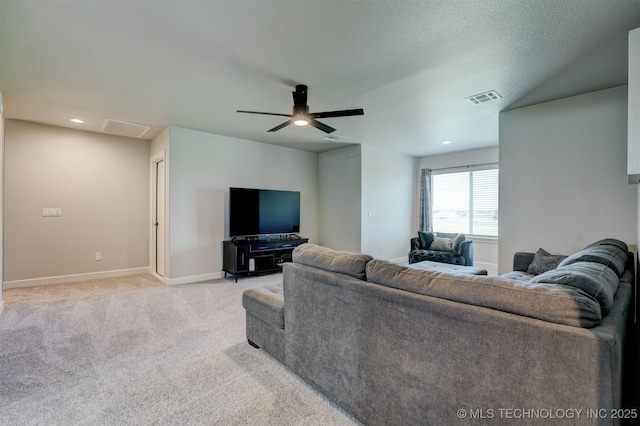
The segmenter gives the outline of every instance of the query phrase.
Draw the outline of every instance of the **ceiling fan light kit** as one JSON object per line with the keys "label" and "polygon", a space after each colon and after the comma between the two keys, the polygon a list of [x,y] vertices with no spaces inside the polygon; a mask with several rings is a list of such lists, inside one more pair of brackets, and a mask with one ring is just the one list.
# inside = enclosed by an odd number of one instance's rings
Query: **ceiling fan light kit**
{"label": "ceiling fan light kit", "polygon": [[329,126],[316,120],[316,118],[329,118],[351,116],[360,115],[364,115],[363,109],[356,109],[313,113],[309,113],[309,108],[307,104],[307,86],[301,84],[296,86],[296,90],[292,92],[294,101],[293,112],[291,115],[287,114],[263,112],[240,110],[236,112],[243,113],[280,116],[291,117],[287,121],[267,131],[270,132],[275,132],[291,124],[302,126],[311,125],[326,133],[333,133],[336,129]]}

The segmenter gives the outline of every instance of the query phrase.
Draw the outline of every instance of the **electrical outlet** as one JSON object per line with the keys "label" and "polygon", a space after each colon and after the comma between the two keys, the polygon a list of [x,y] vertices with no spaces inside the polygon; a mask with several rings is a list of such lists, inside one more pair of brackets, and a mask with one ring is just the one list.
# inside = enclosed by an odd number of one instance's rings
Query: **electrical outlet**
{"label": "electrical outlet", "polygon": [[62,213],[61,208],[43,208],[42,211],[42,217],[61,217]]}
{"label": "electrical outlet", "polygon": [[101,253],[100,254],[99,252],[95,254],[95,259],[96,261],[100,261],[102,260]]}

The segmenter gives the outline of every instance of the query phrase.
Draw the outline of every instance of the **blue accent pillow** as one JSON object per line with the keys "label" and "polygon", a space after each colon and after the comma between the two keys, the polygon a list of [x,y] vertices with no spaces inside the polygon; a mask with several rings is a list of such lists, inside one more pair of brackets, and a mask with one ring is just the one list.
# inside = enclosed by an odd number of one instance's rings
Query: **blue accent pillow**
{"label": "blue accent pillow", "polygon": [[418,235],[421,249],[425,249],[423,250],[429,249],[433,241],[434,236],[433,232],[427,231],[418,231]]}

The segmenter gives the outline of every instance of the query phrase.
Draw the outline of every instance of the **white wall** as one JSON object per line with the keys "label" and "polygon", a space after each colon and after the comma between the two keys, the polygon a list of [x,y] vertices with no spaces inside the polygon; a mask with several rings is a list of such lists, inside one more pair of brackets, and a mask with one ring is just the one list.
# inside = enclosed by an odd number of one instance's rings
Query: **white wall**
{"label": "white wall", "polygon": [[319,154],[319,199],[320,239],[319,244],[337,250],[356,252],[361,252],[362,176],[362,157],[360,144],[325,152]]}
{"label": "white wall", "polygon": [[314,153],[201,132],[177,127],[170,127],[170,191],[170,241],[169,256],[170,274],[167,279],[170,284],[219,277],[222,267],[221,243],[228,235],[228,197],[229,187],[239,187],[290,190],[301,191],[301,236],[309,237],[311,242],[318,242],[318,155]]}
{"label": "white wall", "polygon": [[[417,191],[419,191],[420,172],[423,168],[434,169],[438,169],[454,167],[459,167],[477,164],[499,163],[499,147],[496,145],[494,146],[478,149],[461,151],[445,154],[429,156],[419,158],[416,179],[418,183]],[[497,241],[474,239],[474,264],[487,269],[491,272],[496,273],[498,261],[499,242]],[[416,207],[416,212],[418,211],[418,207]]]}
{"label": "white wall", "polygon": [[499,148],[500,164],[499,269],[501,273],[511,269],[513,254],[517,251],[536,251],[540,246],[553,253],[570,254],[599,239],[609,237],[620,239],[629,244],[637,244],[637,187],[627,184],[627,87],[623,86],[500,113],[500,141]]}
{"label": "white wall", "polygon": [[[148,249],[149,188],[148,184],[149,154],[149,141],[87,132],[16,120],[5,120],[5,227],[4,276],[6,287],[55,282],[55,277],[83,274],[88,278],[97,273],[120,271],[119,273],[148,271],[149,262]],[[62,208],[62,217],[42,217],[42,210],[46,207]],[[102,261],[96,261],[96,253],[101,253]]]}
{"label": "white wall", "polygon": [[410,249],[410,239],[415,232],[414,220],[417,216],[415,208],[416,204],[416,182],[415,178],[417,161],[414,157],[375,147],[364,145],[361,148],[362,171],[361,246],[361,252],[366,253],[378,258],[392,259],[401,258],[405,259]]}

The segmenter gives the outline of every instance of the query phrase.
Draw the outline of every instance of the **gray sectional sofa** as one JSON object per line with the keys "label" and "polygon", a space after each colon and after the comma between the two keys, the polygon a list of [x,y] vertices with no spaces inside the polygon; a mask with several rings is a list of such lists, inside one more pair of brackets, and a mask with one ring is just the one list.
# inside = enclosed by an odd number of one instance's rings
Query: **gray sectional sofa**
{"label": "gray sectional sofa", "polygon": [[[452,274],[418,269],[352,253],[339,252],[306,243],[293,251],[293,262],[284,266],[283,286],[247,290],[242,298],[247,314],[247,338],[251,343],[264,349],[304,380],[365,424],[421,425],[528,424],[618,424],[611,410],[623,407],[623,377],[630,374],[624,357],[631,350],[626,337],[631,328],[633,266],[625,245],[614,240],[603,240],[544,272],[524,277],[537,254],[519,253],[515,260],[521,271],[515,278]],[[550,283],[538,278],[549,271]]]}

